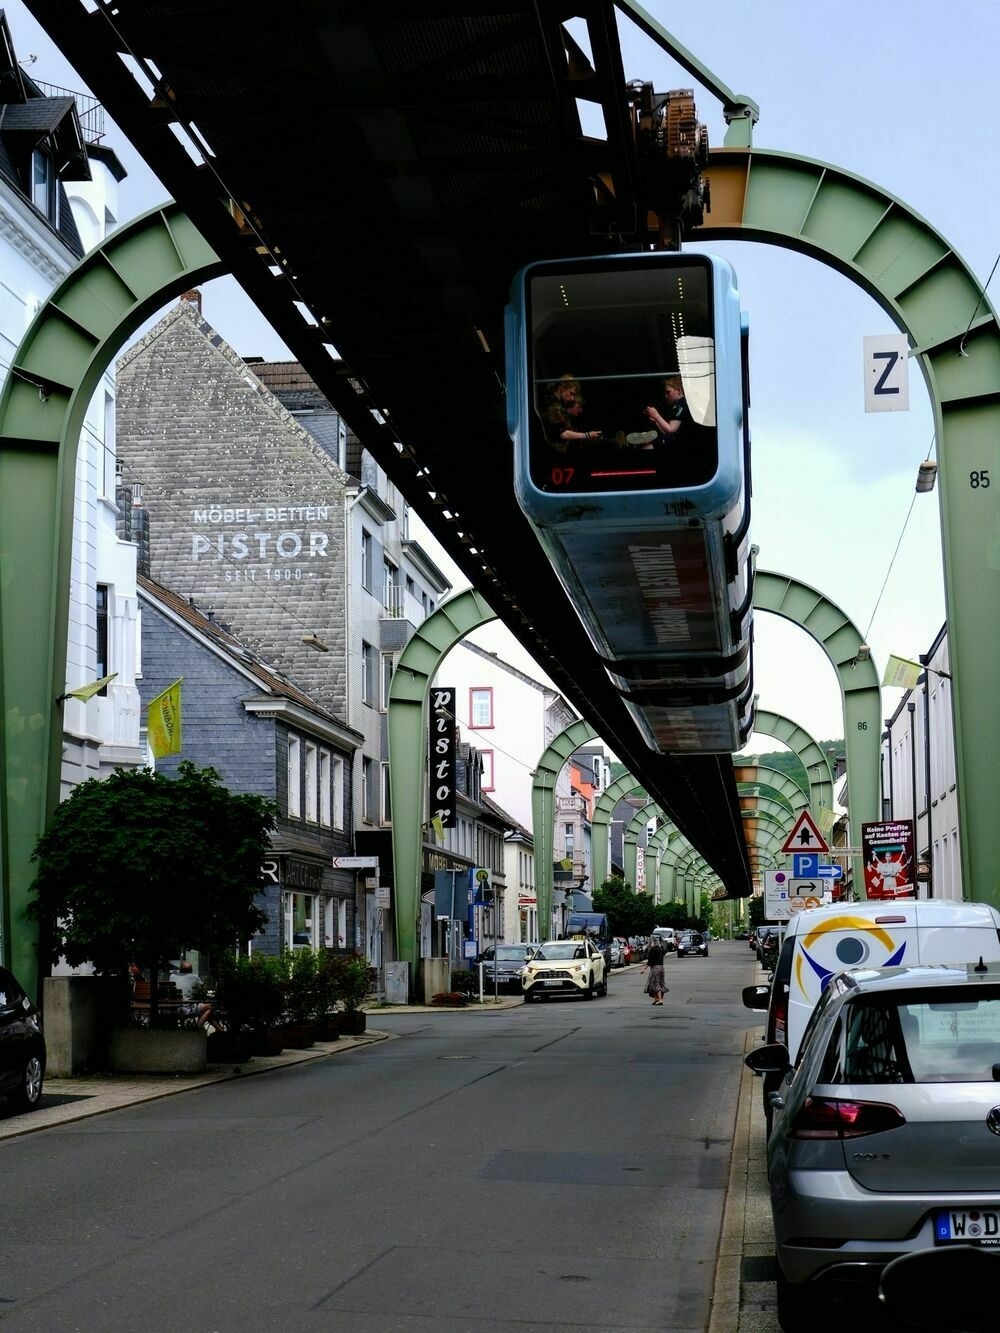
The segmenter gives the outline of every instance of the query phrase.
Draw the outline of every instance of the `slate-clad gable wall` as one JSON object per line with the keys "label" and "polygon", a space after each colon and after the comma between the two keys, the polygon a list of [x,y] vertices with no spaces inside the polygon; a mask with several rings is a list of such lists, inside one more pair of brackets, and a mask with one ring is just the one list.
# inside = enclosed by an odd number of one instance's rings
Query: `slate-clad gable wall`
{"label": "slate-clad gable wall", "polygon": [[146,599],[142,600],[143,675],[139,683],[144,717],[149,701],[182,676],[182,755],[166,756],[157,761],[157,770],[173,777],[181,760],[188,759],[200,767],[211,766],[218,770],[224,785],[234,791],[253,793],[276,801],[278,794],[275,781],[277,760],[275,721],[246,713],[241,701],[261,692],[244,675],[179,628]]}
{"label": "slate-clad gable wall", "polygon": [[[330,712],[340,716],[347,712],[345,615],[344,474],[317,443],[267,391],[189,303],[182,302],[120,359],[118,370],[117,443],[127,482],[141,481],[150,518],[151,577],[216,614],[235,634]],[[314,633],[331,651],[322,653],[300,641],[305,633]]]}

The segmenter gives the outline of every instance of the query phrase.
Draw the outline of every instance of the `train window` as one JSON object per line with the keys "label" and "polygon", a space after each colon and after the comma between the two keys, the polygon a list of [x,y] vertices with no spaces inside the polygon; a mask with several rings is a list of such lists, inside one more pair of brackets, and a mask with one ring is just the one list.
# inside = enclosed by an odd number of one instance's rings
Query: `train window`
{"label": "train window", "polygon": [[545,266],[528,277],[525,310],[530,338],[529,373],[529,472],[538,490],[559,493],[675,489],[701,485],[713,479],[718,466],[712,272],[709,258],[693,255],[660,267],[644,255],[633,264],[579,261]]}

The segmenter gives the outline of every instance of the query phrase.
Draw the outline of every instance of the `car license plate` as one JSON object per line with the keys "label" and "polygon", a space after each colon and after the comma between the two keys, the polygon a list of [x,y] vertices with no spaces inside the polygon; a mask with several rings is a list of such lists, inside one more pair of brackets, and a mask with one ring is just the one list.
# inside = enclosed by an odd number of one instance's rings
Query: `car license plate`
{"label": "car license plate", "polygon": [[562,982],[558,980],[546,980],[542,982],[542,986],[549,987],[560,987],[562,984]]}
{"label": "car license plate", "polygon": [[956,1209],[935,1213],[935,1244],[960,1243],[987,1246],[1000,1246],[1000,1211],[979,1209]]}

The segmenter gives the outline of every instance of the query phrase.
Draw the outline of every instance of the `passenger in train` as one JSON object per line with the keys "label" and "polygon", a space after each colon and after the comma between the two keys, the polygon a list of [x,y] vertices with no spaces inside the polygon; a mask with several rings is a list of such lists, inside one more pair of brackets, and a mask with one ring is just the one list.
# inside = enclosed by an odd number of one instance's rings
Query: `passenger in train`
{"label": "passenger in train", "polygon": [[610,443],[621,447],[651,446],[657,435],[652,431],[627,433],[620,431],[610,434],[601,429],[589,428],[584,420],[584,401],[580,383],[568,372],[547,387],[545,404],[541,413],[547,442],[561,452],[566,452],[571,444],[581,442]]}
{"label": "passenger in train", "polygon": [[682,381],[679,376],[670,376],[664,382],[664,402],[662,410],[652,405],[645,407],[645,415],[655,426],[659,434],[657,439],[641,447],[651,448],[681,434],[689,419],[684,394]]}

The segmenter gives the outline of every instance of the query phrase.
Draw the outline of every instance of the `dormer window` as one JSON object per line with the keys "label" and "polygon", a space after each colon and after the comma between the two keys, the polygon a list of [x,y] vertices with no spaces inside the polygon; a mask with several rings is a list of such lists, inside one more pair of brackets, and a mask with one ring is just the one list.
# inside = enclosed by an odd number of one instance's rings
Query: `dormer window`
{"label": "dormer window", "polygon": [[58,181],[52,156],[46,149],[41,147],[35,149],[32,155],[32,202],[54,227],[59,228],[59,196]]}

